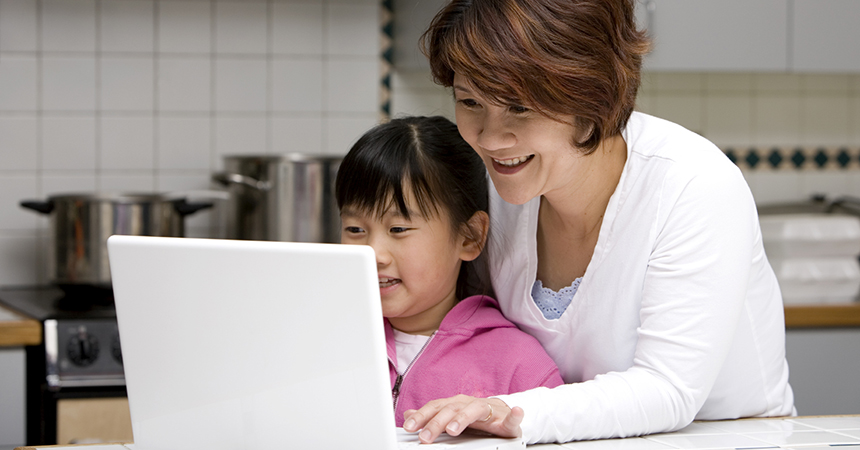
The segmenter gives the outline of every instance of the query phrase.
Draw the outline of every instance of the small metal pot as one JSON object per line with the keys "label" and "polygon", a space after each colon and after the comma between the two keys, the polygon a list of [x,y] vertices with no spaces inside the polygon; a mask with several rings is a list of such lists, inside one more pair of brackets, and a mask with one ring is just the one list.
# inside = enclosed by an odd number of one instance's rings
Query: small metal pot
{"label": "small metal pot", "polygon": [[314,155],[293,153],[281,155],[229,155],[224,157],[224,171],[213,175],[212,179],[227,187],[230,195],[225,208],[227,238],[235,239],[337,243],[340,239],[340,219],[334,195],[334,182],[342,157],[329,155]]}
{"label": "small metal pot", "polygon": [[213,203],[189,203],[185,198],[162,194],[64,194],[49,197],[47,201],[21,201],[20,206],[51,216],[50,245],[47,264],[49,277],[53,283],[62,287],[70,285],[88,285],[100,287],[110,287],[110,273],[106,243],[107,238],[113,234],[177,237],[184,237],[184,217],[202,209],[212,207]]}

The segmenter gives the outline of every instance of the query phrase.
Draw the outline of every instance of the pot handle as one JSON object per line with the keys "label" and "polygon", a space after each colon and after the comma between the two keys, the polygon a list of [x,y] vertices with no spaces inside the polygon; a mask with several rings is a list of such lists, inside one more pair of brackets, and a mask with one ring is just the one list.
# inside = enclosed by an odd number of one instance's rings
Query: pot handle
{"label": "pot handle", "polygon": [[184,199],[173,200],[173,204],[176,211],[178,213],[182,216],[186,216],[194,213],[201,210],[213,207],[214,203],[192,203],[188,202]]}
{"label": "pot handle", "polygon": [[25,201],[20,201],[20,206],[36,211],[43,214],[49,214],[53,211],[54,207],[54,203],[51,201]]}
{"label": "pot handle", "polygon": [[246,176],[238,174],[220,172],[222,173],[216,173],[211,176],[213,180],[220,183],[225,186],[229,186],[231,184],[236,184],[245,186],[260,191],[267,191],[271,189],[271,183],[266,181],[262,181]]}

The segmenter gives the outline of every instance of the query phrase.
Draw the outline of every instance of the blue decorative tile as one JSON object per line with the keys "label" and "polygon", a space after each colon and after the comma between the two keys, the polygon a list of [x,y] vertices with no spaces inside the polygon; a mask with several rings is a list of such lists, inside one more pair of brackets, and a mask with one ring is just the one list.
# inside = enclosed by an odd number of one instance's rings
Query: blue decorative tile
{"label": "blue decorative tile", "polygon": [[738,163],[738,159],[734,149],[730,148],[729,148],[724,151],[725,154],[732,163],[737,165]]}
{"label": "blue decorative tile", "polygon": [[824,148],[818,148],[815,154],[814,160],[818,168],[820,169],[825,167],[829,160],[829,158]]}
{"label": "blue decorative tile", "polygon": [[749,152],[745,160],[751,169],[755,169],[755,168],[761,160],[755,148],[749,150]]}
{"label": "blue decorative tile", "polygon": [[798,148],[794,152],[791,159],[794,164],[795,168],[801,169],[804,164],[806,160],[806,156],[804,154],[803,149]]}
{"label": "blue decorative tile", "polygon": [[773,148],[767,158],[772,168],[777,169],[784,159],[781,154],[780,148]]}
{"label": "blue decorative tile", "polygon": [[850,163],[851,159],[847,148],[840,148],[836,160],[838,163],[840,168],[846,168],[849,163]]}

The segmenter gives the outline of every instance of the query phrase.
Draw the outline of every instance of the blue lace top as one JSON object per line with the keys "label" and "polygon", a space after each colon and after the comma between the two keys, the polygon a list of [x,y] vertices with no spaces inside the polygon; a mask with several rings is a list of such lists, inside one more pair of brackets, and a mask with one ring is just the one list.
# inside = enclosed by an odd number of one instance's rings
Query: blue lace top
{"label": "blue lace top", "polygon": [[533,286],[531,295],[534,301],[546,319],[550,320],[559,319],[571,302],[582,280],[582,276],[573,281],[570,286],[562,288],[560,291],[556,292],[549,288],[543,287],[541,280],[536,280]]}

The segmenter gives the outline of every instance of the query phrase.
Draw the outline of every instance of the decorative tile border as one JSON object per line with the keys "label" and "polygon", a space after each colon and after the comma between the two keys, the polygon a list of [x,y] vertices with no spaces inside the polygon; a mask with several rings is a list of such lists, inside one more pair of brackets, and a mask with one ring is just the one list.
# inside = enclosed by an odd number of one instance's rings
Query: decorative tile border
{"label": "decorative tile border", "polygon": [[389,120],[391,115],[391,80],[393,48],[393,0],[381,0],[381,12],[380,27],[381,36],[380,43],[381,45],[380,52],[380,121],[385,122]]}
{"label": "decorative tile border", "polygon": [[729,159],[743,170],[748,171],[769,171],[792,170],[804,171],[813,170],[860,170],[860,147],[854,146],[773,146],[771,147],[724,147],[723,151]]}

